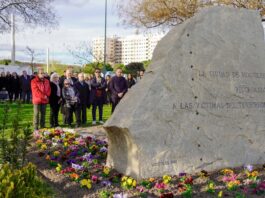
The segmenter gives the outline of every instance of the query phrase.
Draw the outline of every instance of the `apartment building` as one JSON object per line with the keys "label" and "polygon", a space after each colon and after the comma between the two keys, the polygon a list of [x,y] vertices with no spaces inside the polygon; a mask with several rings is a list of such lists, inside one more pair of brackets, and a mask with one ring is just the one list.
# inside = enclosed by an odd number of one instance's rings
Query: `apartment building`
{"label": "apartment building", "polygon": [[[107,62],[114,64],[120,63],[125,65],[132,62],[139,62],[152,59],[152,55],[155,48],[158,42],[164,35],[132,35],[125,37],[118,37],[114,36],[110,38],[107,38]],[[93,40],[93,61],[98,61],[98,60],[102,61],[104,58],[104,38],[97,38]]]}

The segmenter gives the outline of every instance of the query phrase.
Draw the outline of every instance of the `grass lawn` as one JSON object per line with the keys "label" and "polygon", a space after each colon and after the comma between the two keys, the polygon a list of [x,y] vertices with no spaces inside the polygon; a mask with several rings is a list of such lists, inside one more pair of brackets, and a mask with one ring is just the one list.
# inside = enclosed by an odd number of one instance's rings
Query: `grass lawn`
{"label": "grass lawn", "polygon": [[[23,129],[29,123],[32,127],[33,117],[33,105],[31,104],[21,104],[21,108],[19,109],[20,125]],[[9,104],[10,108],[9,109],[7,125],[7,134],[12,128],[12,123],[16,114],[18,105],[15,103]],[[105,105],[103,109],[103,121],[105,121],[110,117],[111,113],[111,106],[109,105]],[[92,122],[92,107],[89,109],[87,109],[87,124],[81,127],[86,127],[91,126]],[[0,127],[1,125],[2,127],[3,123],[4,108],[6,104],[1,103],[3,104],[0,104]],[[50,127],[49,119],[50,115],[50,109],[49,105],[47,105],[46,114],[46,127]],[[63,114],[59,113],[59,125],[63,127],[64,127],[62,120],[62,115]],[[97,121],[98,119],[98,109],[97,111]],[[74,122],[75,124],[75,120],[74,118]]]}

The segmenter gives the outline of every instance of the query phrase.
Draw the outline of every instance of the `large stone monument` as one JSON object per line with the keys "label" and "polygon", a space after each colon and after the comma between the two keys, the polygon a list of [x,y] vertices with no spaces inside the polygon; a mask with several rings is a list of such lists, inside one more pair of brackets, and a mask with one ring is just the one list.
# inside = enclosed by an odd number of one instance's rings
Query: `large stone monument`
{"label": "large stone monument", "polygon": [[132,88],[118,106],[110,119],[104,126],[107,132],[109,140],[109,152],[107,160],[108,165],[125,174],[130,175],[138,179],[159,176],[166,174],[177,174],[184,171],[191,173],[203,170],[209,171],[225,167],[233,167],[248,164],[260,164],[265,162],[265,45],[261,20],[258,12],[249,10],[226,7],[213,7],[203,10],[192,18],[171,30],[159,43],[155,50],[150,68],[146,73],[143,79]]}

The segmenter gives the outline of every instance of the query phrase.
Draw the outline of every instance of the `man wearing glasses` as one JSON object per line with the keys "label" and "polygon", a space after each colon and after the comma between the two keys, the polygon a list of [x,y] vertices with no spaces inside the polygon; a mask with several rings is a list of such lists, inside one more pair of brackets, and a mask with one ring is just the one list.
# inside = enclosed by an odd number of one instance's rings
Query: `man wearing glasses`
{"label": "man wearing glasses", "polygon": [[46,106],[49,102],[49,98],[51,91],[49,80],[45,79],[44,76],[44,70],[41,68],[40,68],[36,77],[31,81],[32,97],[32,101],[34,108],[34,114],[33,121],[34,129],[37,130],[39,129],[39,124],[40,126],[40,128],[45,128],[45,122]]}
{"label": "man wearing glasses", "polygon": [[92,79],[91,84],[91,98],[92,110],[92,114],[93,120],[92,125],[95,125],[96,123],[96,110],[98,106],[99,112],[99,122],[100,124],[104,124],[103,119],[103,106],[105,102],[106,96],[106,92],[105,90],[107,85],[105,79],[101,77],[101,71],[98,67],[96,70],[95,68],[95,77]]}

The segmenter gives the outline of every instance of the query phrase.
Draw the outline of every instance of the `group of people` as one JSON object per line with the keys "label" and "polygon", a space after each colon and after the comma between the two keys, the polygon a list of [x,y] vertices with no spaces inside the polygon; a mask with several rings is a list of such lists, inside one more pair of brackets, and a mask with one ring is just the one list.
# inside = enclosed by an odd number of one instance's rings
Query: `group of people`
{"label": "group of people", "polygon": [[11,103],[13,100],[17,100],[19,99],[23,101],[25,104],[25,102],[29,103],[30,102],[31,94],[31,85],[30,85],[32,78],[32,76],[29,76],[26,71],[23,71],[22,75],[20,76],[15,72],[12,73],[12,74],[9,72],[1,72],[0,77],[0,91],[5,93],[4,94],[2,93],[1,92],[0,99],[9,99]]}
{"label": "group of people", "polygon": [[[10,101],[18,99],[19,97],[25,102],[29,102],[31,97],[34,108],[33,124],[35,130],[45,127],[45,117],[47,104],[50,104],[50,126],[55,127],[59,126],[58,119],[60,109],[63,116],[63,122],[71,127],[73,123],[73,115],[75,115],[76,125],[78,127],[87,122],[87,109],[92,108],[92,124],[95,125],[97,123],[96,118],[96,114],[97,108],[99,113],[99,123],[103,125],[103,104],[112,104],[112,113],[113,113],[117,105],[126,93],[139,79],[143,77],[143,71],[141,71],[135,80],[130,73],[127,78],[123,77],[122,69],[117,69],[113,77],[110,76],[102,77],[100,68],[95,69],[94,75],[87,75],[83,73],[79,73],[75,78],[72,72],[72,68],[66,70],[63,76],[59,76],[57,73],[53,73],[48,77],[42,68],[34,75],[30,76],[24,71],[21,77],[14,73],[10,76],[8,72],[6,75],[1,74],[0,83],[0,90],[7,90]],[[17,84],[13,86],[16,81]]]}

